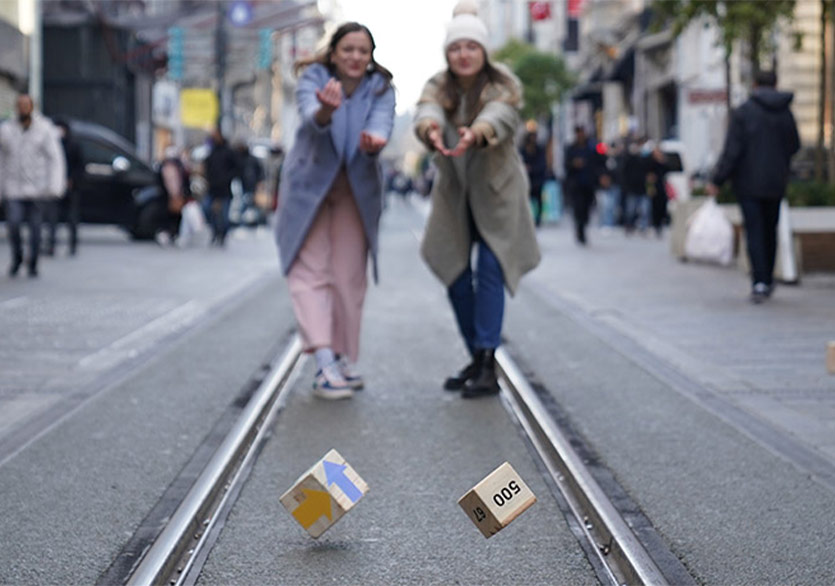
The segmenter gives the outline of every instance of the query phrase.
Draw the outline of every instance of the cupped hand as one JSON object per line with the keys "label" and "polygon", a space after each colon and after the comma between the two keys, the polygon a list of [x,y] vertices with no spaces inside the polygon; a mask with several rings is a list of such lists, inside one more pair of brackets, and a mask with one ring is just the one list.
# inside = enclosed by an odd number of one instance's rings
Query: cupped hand
{"label": "cupped hand", "polygon": [[341,105],[342,95],[342,88],[341,84],[338,80],[331,78],[322,89],[316,91],[316,96],[323,108],[331,112],[335,110]]}
{"label": "cupped hand", "polygon": [[427,133],[427,137],[429,142],[434,149],[444,155],[447,156],[449,152],[446,148],[443,142],[440,129],[436,127],[434,127]]}
{"label": "cupped hand", "polygon": [[459,140],[455,147],[445,153],[447,156],[456,157],[463,155],[475,142],[475,133],[468,127],[460,127],[458,130]]}
{"label": "cupped hand", "polygon": [[387,145],[387,139],[366,131],[362,131],[360,135],[359,149],[369,154],[375,154],[381,151]]}

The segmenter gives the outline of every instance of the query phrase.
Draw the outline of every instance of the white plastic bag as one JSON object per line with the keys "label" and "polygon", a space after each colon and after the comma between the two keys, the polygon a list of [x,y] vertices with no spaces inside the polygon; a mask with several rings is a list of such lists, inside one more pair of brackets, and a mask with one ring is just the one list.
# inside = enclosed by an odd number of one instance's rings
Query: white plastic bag
{"label": "white plastic bag", "polygon": [[731,262],[733,254],[733,227],[712,196],[689,219],[685,242],[685,255],[687,259],[726,265]]}
{"label": "white plastic bag", "polygon": [[180,228],[178,236],[178,242],[180,246],[187,246],[191,244],[196,244],[203,240],[207,240],[208,230],[206,221],[202,210],[197,202],[192,200],[187,203],[182,207]]}

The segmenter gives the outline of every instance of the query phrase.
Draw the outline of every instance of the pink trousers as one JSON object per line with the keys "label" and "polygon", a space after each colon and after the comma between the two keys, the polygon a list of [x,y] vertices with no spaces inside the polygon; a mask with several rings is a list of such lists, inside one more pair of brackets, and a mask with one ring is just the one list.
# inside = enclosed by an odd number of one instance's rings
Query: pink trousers
{"label": "pink trousers", "polygon": [[345,355],[354,363],[358,359],[361,316],[367,285],[367,242],[359,213],[344,169],[336,179],[328,195],[320,207],[301,249],[288,274],[288,282],[295,314],[306,352],[312,352],[319,348],[330,347],[335,353]]}

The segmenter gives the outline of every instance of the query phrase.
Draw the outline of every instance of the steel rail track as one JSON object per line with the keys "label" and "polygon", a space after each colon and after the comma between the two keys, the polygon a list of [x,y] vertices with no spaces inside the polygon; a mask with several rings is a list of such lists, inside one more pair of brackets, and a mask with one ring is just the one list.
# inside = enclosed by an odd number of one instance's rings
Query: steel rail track
{"label": "steel rail track", "polygon": [[[127,581],[129,585],[150,586],[156,584],[184,585],[193,582],[211,546],[211,536],[217,533],[216,523],[222,523],[251,467],[290,388],[303,363],[300,339],[295,335],[253,395],[230,432],[156,540],[143,557]],[[508,352],[501,348],[495,353],[500,373],[503,399],[529,439],[555,484],[562,494],[584,537],[597,558],[594,566],[603,570],[602,580],[611,584],[666,584],[670,582],[585,465]]]}
{"label": "steel rail track", "polygon": [[292,339],[252,397],[232,429],[154,543],[147,552],[130,577],[126,584],[141,586],[160,584],[180,585],[189,573],[195,560],[201,552],[218,518],[218,512],[222,511],[249,468],[269,430],[276,415],[283,405],[285,397],[302,365],[302,344],[297,334]]}
{"label": "steel rail track", "polygon": [[659,585],[670,583],[646,548],[633,532],[572,446],[570,440],[559,428],[521,370],[503,347],[496,350],[496,358],[499,369],[502,394],[508,406],[519,422],[566,501],[584,536],[597,556],[598,566],[604,568],[605,575],[600,577],[612,584],[636,584]]}

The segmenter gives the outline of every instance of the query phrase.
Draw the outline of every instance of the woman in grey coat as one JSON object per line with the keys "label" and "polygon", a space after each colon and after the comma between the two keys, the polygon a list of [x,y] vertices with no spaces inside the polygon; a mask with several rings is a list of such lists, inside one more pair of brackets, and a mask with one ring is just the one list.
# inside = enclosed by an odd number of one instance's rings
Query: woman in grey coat
{"label": "woman in grey coat", "polygon": [[[495,394],[499,391],[495,370],[494,352],[500,343],[504,306],[504,287],[513,295],[522,275],[536,266],[540,258],[532,216],[528,204],[528,179],[514,142],[514,135],[519,123],[518,109],[521,104],[521,89],[518,81],[509,70],[489,62],[486,53],[487,29],[475,14],[473,3],[460,2],[447,31],[445,46],[448,68],[428,80],[419,101],[415,122],[415,133],[435,155],[437,174],[431,194],[432,208],[424,235],[421,252],[429,266],[447,288],[460,332],[473,359],[460,373],[446,380],[444,387],[448,390],[461,390],[464,399]],[[478,252],[476,267],[471,267],[471,252],[475,244]]]}
{"label": "woman in grey coat", "polygon": [[282,268],[287,277],[295,313],[306,351],[315,353],[318,369],[313,385],[316,396],[328,399],[350,398],[364,383],[353,366],[358,359],[360,322],[366,288],[367,258],[371,256],[376,278],[377,232],[382,206],[382,185],[378,154],[386,144],[392,130],[395,102],[390,72],[375,62],[373,37],[366,27],[357,23],[346,23],[336,30],[325,52],[297,65],[297,71],[303,68],[296,94],[301,121],[294,143],[283,165],[276,232]]}

